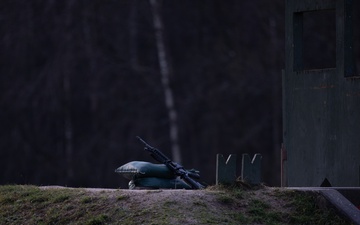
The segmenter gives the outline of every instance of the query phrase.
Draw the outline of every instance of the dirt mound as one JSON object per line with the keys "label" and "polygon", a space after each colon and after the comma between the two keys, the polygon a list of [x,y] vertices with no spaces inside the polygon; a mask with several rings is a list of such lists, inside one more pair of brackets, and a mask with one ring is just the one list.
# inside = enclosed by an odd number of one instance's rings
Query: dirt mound
{"label": "dirt mound", "polygon": [[135,190],[80,188],[67,188],[55,186],[47,187],[25,186],[0,186],[0,224],[37,224],[41,223],[52,224],[177,224],[189,225],[194,224],[320,224],[347,224],[331,208],[319,208],[316,203],[320,197],[314,193],[274,188],[264,187],[252,189],[211,187],[203,190]]}

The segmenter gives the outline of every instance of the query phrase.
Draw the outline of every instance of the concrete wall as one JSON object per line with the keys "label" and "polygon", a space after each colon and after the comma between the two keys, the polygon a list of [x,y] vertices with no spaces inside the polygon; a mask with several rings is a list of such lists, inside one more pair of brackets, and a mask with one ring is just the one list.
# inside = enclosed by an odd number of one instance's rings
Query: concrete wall
{"label": "concrete wall", "polygon": [[[350,10],[351,6],[351,0],[319,0],[311,1],[290,0],[286,1],[286,67],[283,77],[284,145],[287,154],[285,186],[320,186],[326,178],[334,186],[359,186],[360,154],[360,80],[356,75],[353,62],[351,29],[352,29]],[[303,12],[314,10],[327,10],[329,9],[335,10],[336,20],[336,68],[312,70],[304,70],[303,66],[302,31]]]}

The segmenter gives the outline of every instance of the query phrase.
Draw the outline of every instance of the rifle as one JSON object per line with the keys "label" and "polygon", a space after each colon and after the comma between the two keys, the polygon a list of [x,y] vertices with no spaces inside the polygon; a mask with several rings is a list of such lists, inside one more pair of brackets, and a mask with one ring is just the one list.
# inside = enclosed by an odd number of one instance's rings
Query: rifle
{"label": "rifle", "polygon": [[175,175],[178,176],[194,189],[203,189],[204,187],[203,185],[191,178],[199,179],[200,178],[199,174],[190,172],[186,170],[179,164],[174,162],[166,156],[158,149],[151,146],[138,136],[135,136],[145,145],[144,150],[148,151],[153,158],[157,161],[161,163],[165,164],[170,171],[174,172]]}

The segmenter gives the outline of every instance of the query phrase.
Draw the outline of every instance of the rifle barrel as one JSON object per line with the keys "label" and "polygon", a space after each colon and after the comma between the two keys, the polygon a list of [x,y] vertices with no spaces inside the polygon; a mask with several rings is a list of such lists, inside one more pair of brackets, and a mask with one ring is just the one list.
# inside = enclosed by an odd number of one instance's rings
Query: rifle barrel
{"label": "rifle barrel", "polygon": [[150,154],[153,158],[161,163],[165,164],[174,174],[178,175],[182,179],[194,189],[202,189],[205,187],[199,183],[191,178],[192,176],[198,178],[200,177],[198,176],[200,175],[187,172],[182,166],[174,162],[165,155],[158,149],[151,146],[138,136],[135,136],[145,145],[144,149],[150,152]]}

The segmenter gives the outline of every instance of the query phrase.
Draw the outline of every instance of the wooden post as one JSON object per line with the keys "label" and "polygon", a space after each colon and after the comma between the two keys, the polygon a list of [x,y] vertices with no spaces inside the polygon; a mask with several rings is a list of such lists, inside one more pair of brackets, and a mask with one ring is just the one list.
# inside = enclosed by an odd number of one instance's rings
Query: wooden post
{"label": "wooden post", "polygon": [[287,186],[287,182],[286,178],[287,178],[286,174],[286,170],[287,154],[287,153],[285,148],[283,143],[280,152],[281,150],[281,162],[280,160],[281,164],[281,187],[285,187]]}

